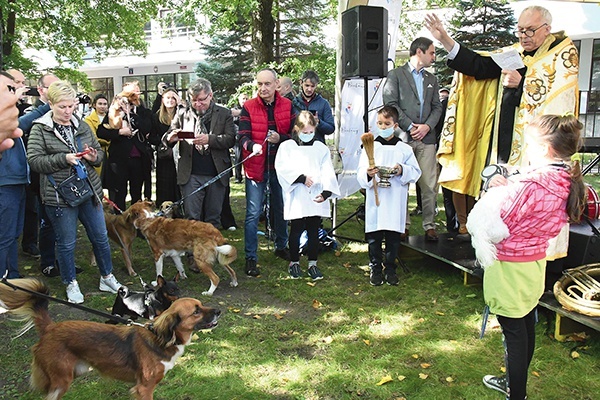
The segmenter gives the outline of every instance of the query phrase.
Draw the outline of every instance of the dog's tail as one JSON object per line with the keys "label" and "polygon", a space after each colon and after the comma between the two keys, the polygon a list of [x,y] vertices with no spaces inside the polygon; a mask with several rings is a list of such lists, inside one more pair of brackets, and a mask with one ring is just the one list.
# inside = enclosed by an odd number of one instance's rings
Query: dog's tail
{"label": "dog's tail", "polygon": [[7,309],[13,315],[18,319],[25,322],[23,328],[18,332],[17,337],[21,336],[35,325],[40,336],[45,332],[47,327],[52,323],[48,310],[48,299],[34,295],[37,293],[45,295],[49,295],[49,288],[43,281],[33,278],[27,278],[25,279],[11,279],[6,282],[0,282],[0,307]]}
{"label": "dog's tail", "polygon": [[215,247],[217,254],[217,259],[220,265],[228,265],[235,261],[237,257],[237,251],[234,246],[227,244]]}

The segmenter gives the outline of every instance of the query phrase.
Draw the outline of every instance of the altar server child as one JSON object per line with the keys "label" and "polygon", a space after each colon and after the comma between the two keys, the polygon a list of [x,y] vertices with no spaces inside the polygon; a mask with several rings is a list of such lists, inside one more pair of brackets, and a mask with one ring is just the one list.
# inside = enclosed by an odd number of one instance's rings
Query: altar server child
{"label": "altar server child", "polygon": [[317,266],[317,259],[319,248],[319,241],[318,234],[321,218],[331,216],[329,199],[333,196],[339,196],[339,189],[332,162],[329,148],[321,142],[315,139],[315,130],[318,122],[310,111],[301,111],[297,117],[293,132],[293,140],[287,140],[280,145],[275,161],[275,169],[282,188],[284,200],[284,219],[290,221],[289,247],[290,253],[289,274],[292,279],[302,278],[302,272],[299,261],[300,257],[299,246],[301,233],[306,229],[308,239],[307,243],[308,275],[315,281],[324,277]]}
{"label": "altar server child", "polygon": [[[417,181],[422,173],[411,147],[397,139],[394,135],[394,131],[398,126],[398,112],[394,107],[384,106],[378,112],[377,116],[376,129],[378,136],[374,142],[373,151],[376,166],[395,167],[398,171],[389,179],[390,187],[376,187],[379,205],[376,204],[374,186],[380,180],[377,167],[371,168],[369,164],[368,156],[363,148],[357,171],[357,178],[361,187],[366,189],[365,224],[365,237],[368,244],[370,275],[370,285],[379,286],[385,282],[390,285],[398,285],[399,281],[396,272],[397,266],[396,262],[401,240],[401,235],[405,230],[407,204],[409,184]],[[382,243],[385,238],[385,257],[382,251]]]}
{"label": "altar server child", "polygon": [[484,269],[483,286],[485,301],[491,312],[495,314],[502,329],[505,350],[506,376],[485,375],[483,382],[487,387],[499,391],[512,400],[524,400],[527,396],[526,390],[528,371],[535,348],[535,310],[544,289],[546,258],[549,240],[557,235],[568,221],[579,221],[584,203],[585,190],[579,165],[571,163],[571,157],[579,149],[581,124],[573,114],[566,116],[548,115],[538,116],[525,128],[525,152],[530,165],[508,178],[499,174],[490,179],[489,189],[476,204],[468,216],[467,226],[477,258]]}

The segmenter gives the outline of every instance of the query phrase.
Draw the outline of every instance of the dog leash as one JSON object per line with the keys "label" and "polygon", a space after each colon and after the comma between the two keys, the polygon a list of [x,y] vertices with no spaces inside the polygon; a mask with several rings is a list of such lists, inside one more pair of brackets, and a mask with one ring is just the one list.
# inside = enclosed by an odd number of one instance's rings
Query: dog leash
{"label": "dog leash", "polygon": [[118,214],[123,214],[123,211],[111,200],[105,195],[104,194],[103,198],[107,203],[117,211],[120,213]]}
{"label": "dog leash", "polygon": [[4,276],[0,281],[2,283],[14,290],[18,290],[23,291],[30,294],[50,301],[54,301],[67,306],[74,308],[109,319],[118,323],[124,324],[129,326],[134,325],[138,326],[145,327],[145,325],[134,321],[131,319],[127,319],[101,311],[90,308],[73,303],[48,295],[30,290],[16,285],[10,282]]}
{"label": "dog leash", "polygon": [[[175,207],[182,204],[185,199],[190,197],[200,191],[204,189],[221,178],[232,170],[236,167],[244,163],[244,162],[258,154],[259,153],[250,153],[248,156],[239,162],[224,170],[196,189],[184,197],[168,206],[165,210],[158,211],[155,215],[158,216],[163,216],[171,211]],[[268,135],[263,142],[263,144],[265,143],[268,137]]]}

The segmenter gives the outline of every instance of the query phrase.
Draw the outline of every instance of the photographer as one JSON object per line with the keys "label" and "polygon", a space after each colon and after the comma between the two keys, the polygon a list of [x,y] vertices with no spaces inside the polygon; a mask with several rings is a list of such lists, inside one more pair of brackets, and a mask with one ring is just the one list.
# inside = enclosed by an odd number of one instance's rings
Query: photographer
{"label": "photographer", "polygon": [[122,210],[126,210],[126,201],[128,186],[130,192],[132,204],[142,199],[142,188],[145,177],[150,175],[153,153],[147,140],[152,128],[152,116],[150,111],[141,104],[139,83],[135,81],[126,83],[123,87],[123,91],[116,96],[109,108],[108,115],[98,128],[97,133],[98,138],[110,140],[109,153],[105,166],[103,183],[105,188],[109,190],[109,198]]}

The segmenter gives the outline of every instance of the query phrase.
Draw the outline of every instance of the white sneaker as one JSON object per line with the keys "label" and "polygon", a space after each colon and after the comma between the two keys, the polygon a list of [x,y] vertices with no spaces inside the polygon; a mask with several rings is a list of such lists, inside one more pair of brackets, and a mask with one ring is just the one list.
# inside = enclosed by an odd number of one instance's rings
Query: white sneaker
{"label": "white sneaker", "polygon": [[68,301],[71,303],[79,304],[84,302],[84,297],[81,292],[79,288],[78,283],[76,280],[72,280],[67,286],[66,290]]}
{"label": "white sneaker", "polygon": [[101,277],[100,280],[99,286],[99,290],[102,291],[113,293],[117,293],[119,288],[122,286],[116,279],[112,273],[105,278]]}
{"label": "white sneaker", "polygon": [[229,231],[236,231],[236,227],[234,226],[232,226],[226,229]]}

